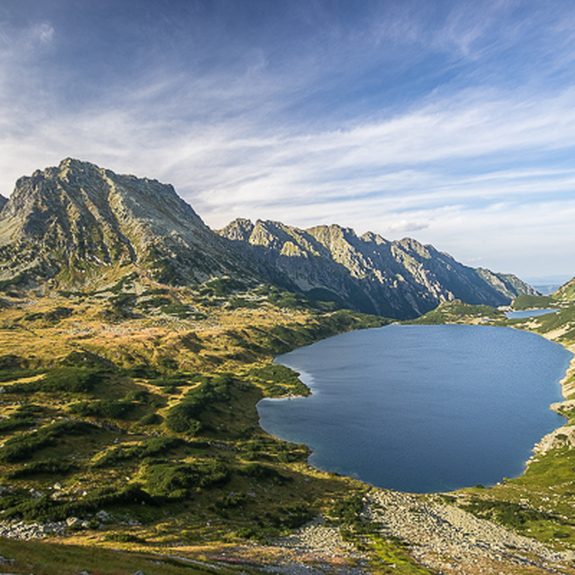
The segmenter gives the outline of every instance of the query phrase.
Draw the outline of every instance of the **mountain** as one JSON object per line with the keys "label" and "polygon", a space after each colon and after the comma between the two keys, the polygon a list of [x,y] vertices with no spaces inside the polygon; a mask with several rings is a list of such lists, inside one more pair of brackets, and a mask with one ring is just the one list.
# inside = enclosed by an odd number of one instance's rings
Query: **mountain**
{"label": "mountain", "polygon": [[390,242],[371,232],[358,237],[353,230],[335,225],[321,226],[303,230],[277,222],[236,220],[218,233],[208,228],[192,208],[177,195],[173,187],[150,179],[118,174],[87,162],[67,158],[58,165],[19,179],[11,196],[0,213],[0,287],[19,287],[86,285],[113,272],[116,276],[137,271],[161,283],[180,285],[195,285],[216,277],[226,276],[248,285],[267,283],[320,300],[336,302],[339,306],[400,319],[416,317],[434,308],[441,302],[458,299],[470,304],[503,305],[521,293],[536,293],[514,276],[464,266],[448,255],[410,239]]}
{"label": "mountain", "polygon": [[239,246],[243,245],[264,268],[274,268],[286,286],[291,284],[308,297],[333,301],[360,311],[396,318],[412,318],[431,310],[444,301],[459,299],[469,304],[506,305],[517,295],[538,293],[515,276],[464,266],[447,254],[408,238],[398,241],[390,241],[370,232],[358,237],[352,229],[335,225],[314,227],[304,230],[288,226],[278,222],[237,219],[218,232]]}
{"label": "mountain", "polygon": [[41,282],[54,277],[83,277],[92,270],[98,273],[105,266],[137,265],[158,281],[169,283],[200,283],[215,276],[239,274],[250,278],[251,273],[228,242],[211,231],[189,205],[178,196],[171,185],[127,175],[119,175],[89,163],[67,158],[58,166],[18,179],[13,193],[0,214],[0,281],[22,283]]}
{"label": "mountain", "polygon": [[6,204],[8,201],[9,200],[0,194],[0,212],[1,212],[3,208]]}

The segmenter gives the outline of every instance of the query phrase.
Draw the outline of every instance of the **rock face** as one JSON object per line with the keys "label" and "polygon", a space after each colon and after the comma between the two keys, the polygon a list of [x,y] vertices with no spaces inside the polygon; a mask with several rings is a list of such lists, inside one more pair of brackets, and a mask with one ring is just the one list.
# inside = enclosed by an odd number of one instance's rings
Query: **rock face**
{"label": "rock face", "polygon": [[3,208],[6,204],[8,201],[9,200],[0,194],[0,212],[1,212]]}
{"label": "rock face", "polygon": [[288,226],[278,222],[237,219],[218,233],[235,243],[247,247],[260,267],[260,273],[265,273],[265,269],[273,269],[285,285],[292,285],[310,297],[333,301],[361,311],[397,318],[409,318],[418,316],[434,308],[441,302],[458,299],[470,304],[505,305],[522,293],[535,294],[535,290],[514,276],[464,266],[447,254],[408,238],[398,241],[388,241],[376,234],[368,233],[358,237],[353,230],[335,225],[314,227],[304,230]]}
{"label": "rock face", "polygon": [[157,281],[172,283],[198,283],[215,276],[238,273],[249,273],[229,243],[212,232],[188,204],[177,195],[172,186],[151,180],[116,174],[89,163],[65,158],[58,167],[35,172],[32,176],[19,179],[13,193],[0,214],[0,280],[42,281],[66,270],[71,273],[101,266],[133,263],[150,272]]}

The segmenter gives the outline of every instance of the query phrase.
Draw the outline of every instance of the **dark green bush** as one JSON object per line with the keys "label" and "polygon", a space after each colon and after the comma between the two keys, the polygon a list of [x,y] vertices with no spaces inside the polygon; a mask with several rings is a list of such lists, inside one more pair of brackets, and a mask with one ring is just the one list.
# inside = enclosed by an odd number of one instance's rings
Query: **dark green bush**
{"label": "dark green bush", "polygon": [[126,376],[135,378],[148,379],[148,380],[156,378],[162,375],[156,369],[148,365],[144,364],[139,364],[131,367],[122,369],[121,374]]}
{"label": "dark green bush", "polygon": [[71,412],[85,417],[92,417],[112,419],[123,419],[135,408],[134,404],[128,401],[120,400],[98,400],[100,401],[82,402],[69,407]]}
{"label": "dark green bush", "polygon": [[201,405],[188,401],[181,401],[181,402],[170,408],[166,417],[165,422],[168,429],[176,433],[186,433],[192,435],[196,434],[199,430],[201,426],[200,422],[195,418],[199,413]]}
{"label": "dark green bush", "polygon": [[0,460],[8,463],[12,463],[28,459],[36,452],[44,448],[55,444],[57,439],[63,436],[76,435],[83,435],[91,432],[94,428],[89,424],[83,422],[73,421],[61,421],[43,427],[34,432],[22,433],[6,441],[0,452]]}
{"label": "dark green bush", "polygon": [[8,418],[0,421],[0,433],[4,433],[20,429],[28,428],[33,426],[35,422],[34,416],[41,414],[44,410],[42,407],[31,404],[26,404],[21,406]]}
{"label": "dark green bush", "polygon": [[192,309],[188,306],[183,304],[175,303],[170,303],[169,305],[165,305],[160,308],[160,312],[177,317],[181,319],[185,319],[189,316],[194,313]]}
{"label": "dark green bush", "polygon": [[141,425],[146,426],[157,425],[163,422],[163,418],[159,414],[155,413],[150,413],[143,416],[138,422]]}
{"label": "dark green bush", "polygon": [[130,391],[125,397],[123,401],[135,401],[141,403],[147,403],[150,401],[151,395],[149,391],[140,389]]}
{"label": "dark green bush", "polygon": [[77,466],[69,462],[53,459],[48,459],[27,464],[23,467],[15,470],[6,474],[6,477],[10,479],[15,478],[30,477],[29,476],[46,474],[50,475],[61,474],[63,475],[68,473],[77,469]]}
{"label": "dark green bush", "polygon": [[356,524],[360,519],[360,515],[364,507],[363,497],[363,493],[356,493],[343,500],[338,500],[331,508],[329,512],[330,517],[334,518],[340,523],[347,526]]}
{"label": "dark green bush", "polygon": [[184,441],[178,438],[170,437],[156,437],[147,440],[136,445],[125,447],[121,446],[111,449],[102,457],[95,462],[93,466],[97,468],[109,467],[127,460],[136,458],[140,460],[149,457],[166,454],[172,449],[185,445]]}
{"label": "dark green bush", "polygon": [[195,379],[200,379],[200,384],[187,392],[182,400],[177,404],[169,409],[166,418],[166,426],[172,431],[178,433],[185,433],[193,435],[199,431],[200,425],[198,418],[204,409],[211,404],[220,401],[224,401],[230,398],[229,390],[233,380],[232,374],[222,374],[212,378],[205,376],[200,376]]}
{"label": "dark green bush", "polygon": [[153,498],[138,485],[133,484],[120,491],[113,488],[104,488],[90,493],[80,501],[60,502],[47,497],[34,500],[30,500],[17,504],[6,512],[5,517],[9,518],[20,515],[24,520],[46,521],[53,520],[60,521],[72,516],[80,516],[103,509],[109,506],[138,503],[155,504]]}
{"label": "dark green bush", "polygon": [[529,521],[537,521],[551,519],[548,513],[534,509],[525,507],[517,503],[501,501],[494,501],[479,499],[472,499],[462,507],[462,508],[480,517],[494,520],[507,526],[514,528],[520,527]]}
{"label": "dark green bush", "polygon": [[145,472],[145,487],[153,495],[165,497],[173,497],[175,493],[179,497],[184,497],[188,494],[190,489],[200,487],[204,488],[224,483],[230,478],[230,470],[225,464],[215,461],[206,461],[208,462],[190,463],[176,465],[170,464],[151,465]]}
{"label": "dark green bush", "polygon": [[50,370],[43,378],[32,382],[11,385],[6,389],[6,393],[32,393],[40,391],[47,392],[64,392],[81,393],[91,391],[102,380],[104,373],[99,369],[79,367],[61,367]]}
{"label": "dark green bush", "polygon": [[292,479],[281,474],[273,468],[259,463],[251,463],[246,465],[239,470],[240,474],[259,479],[270,479],[279,484],[289,483]]}

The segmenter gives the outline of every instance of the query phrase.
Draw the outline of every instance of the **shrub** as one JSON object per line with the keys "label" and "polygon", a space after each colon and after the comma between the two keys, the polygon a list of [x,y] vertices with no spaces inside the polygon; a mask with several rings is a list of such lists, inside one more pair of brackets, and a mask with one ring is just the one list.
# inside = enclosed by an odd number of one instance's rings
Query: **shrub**
{"label": "shrub", "polygon": [[141,403],[149,403],[151,395],[147,390],[140,389],[130,391],[125,397],[123,401],[135,401]]}
{"label": "shrub", "polygon": [[80,501],[60,502],[47,497],[18,504],[8,510],[5,516],[8,518],[16,516],[20,516],[26,520],[46,521],[51,520],[59,521],[71,516],[81,516],[87,513],[94,512],[106,507],[124,504],[141,503],[154,504],[155,502],[148,493],[142,490],[140,485],[133,484],[120,491],[113,488],[104,488],[90,493]]}
{"label": "shrub", "polygon": [[66,474],[77,469],[77,466],[69,462],[53,459],[48,459],[28,464],[21,468],[8,473],[6,477],[10,479],[15,478],[19,478],[37,475],[47,474],[51,475],[56,474]]}
{"label": "shrub", "polygon": [[148,365],[144,364],[138,364],[131,367],[122,369],[121,374],[129,377],[145,379],[151,380],[150,379],[156,378],[161,375],[156,369]]}
{"label": "shrub", "polygon": [[139,444],[126,447],[120,446],[110,450],[93,464],[93,467],[99,468],[104,467],[110,467],[118,463],[134,458],[142,459],[165,453],[184,444],[183,440],[173,437],[159,437],[152,438]]}
{"label": "shrub", "polygon": [[123,419],[136,407],[133,403],[121,400],[100,400],[98,401],[76,403],[70,409],[71,412],[85,417],[92,417],[112,419]]}
{"label": "shrub", "polygon": [[166,426],[172,431],[176,433],[184,433],[193,435],[199,431],[201,425],[197,418],[207,406],[213,403],[229,399],[229,389],[233,381],[232,374],[222,374],[212,378],[205,376],[199,376],[200,384],[196,387],[188,391],[180,402],[169,409],[166,418]]}
{"label": "shrub", "polygon": [[88,433],[93,430],[93,426],[83,422],[71,421],[61,421],[41,428],[34,432],[22,433],[6,441],[3,447],[0,451],[0,460],[8,463],[12,463],[28,459],[37,451],[54,444],[57,438],[66,435],[82,435]]}
{"label": "shrub", "polygon": [[16,430],[30,427],[34,425],[35,421],[33,418],[24,416],[19,417],[15,416],[10,417],[10,418],[0,421],[0,434],[5,433]]}
{"label": "shrub", "polygon": [[279,484],[284,484],[290,482],[291,479],[281,474],[273,468],[259,463],[250,463],[240,469],[240,473],[243,475],[259,479],[270,479]]}
{"label": "shrub", "polygon": [[145,474],[146,488],[151,494],[164,497],[172,497],[179,498],[184,497],[188,494],[190,489],[200,487],[208,487],[224,483],[230,478],[230,469],[221,462],[209,461],[208,462],[190,463],[176,465],[166,464],[152,465],[147,469]]}
{"label": "shrub", "polygon": [[72,367],[59,367],[48,372],[43,378],[36,381],[20,384],[14,384],[6,389],[6,393],[32,393],[40,391],[47,392],[66,392],[79,393],[91,391],[102,379],[103,373],[100,369]]}
{"label": "shrub", "polygon": [[34,425],[35,421],[34,416],[37,415],[43,411],[42,407],[31,404],[25,404],[17,409],[9,418],[0,421],[0,433],[3,433],[19,429],[28,428]]}
{"label": "shrub", "polygon": [[176,433],[185,433],[193,435],[197,433],[202,425],[195,418],[199,411],[199,405],[192,402],[182,401],[169,409],[165,420],[167,428]]}

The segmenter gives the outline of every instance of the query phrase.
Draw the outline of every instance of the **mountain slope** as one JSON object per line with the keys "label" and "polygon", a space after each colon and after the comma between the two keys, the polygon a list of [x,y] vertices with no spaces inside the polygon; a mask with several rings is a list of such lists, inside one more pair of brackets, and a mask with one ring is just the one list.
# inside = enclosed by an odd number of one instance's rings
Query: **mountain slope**
{"label": "mountain slope", "polygon": [[558,289],[552,294],[552,298],[559,301],[566,302],[571,302],[575,301],[575,278],[572,278]]}
{"label": "mountain slope", "polygon": [[412,239],[391,242],[370,232],[360,237],[352,230],[335,225],[314,227],[304,231],[278,222],[236,220],[217,234],[207,227],[189,204],[180,198],[171,186],[150,179],[118,174],[89,163],[67,158],[58,165],[19,179],[11,196],[0,213],[0,287],[6,289],[12,286],[66,288],[71,285],[91,286],[109,273],[117,278],[135,271],[161,283],[185,285],[199,284],[215,277],[227,276],[248,285],[268,283],[320,300],[334,301],[339,306],[400,319],[416,317],[434,308],[441,302],[459,299],[470,304],[503,305],[521,293],[536,293],[516,277],[466,267],[431,246],[425,246]]}
{"label": "mountain slope", "polygon": [[246,246],[257,261],[274,268],[286,284],[291,283],[311,298],[329,299],[361,311],[399,318],[415,317],[432,309],[442,302],[459,299],[471,304],[504,305],[521,293],[536,294],[535,290],[514,276],[495,273],[484,269],[478,270],[462,265],[447,254],[408,238],[391,242],[374,233],[367,233],[359,238],[352,229],[335,225],[315,227],[303,230],[276,222],[239,219],[231,223],[219,233],[237,244]]}
{"label": "mountain slope", "polygon": [[136,264],[148,271],[159,281],[173,283],[197,283],[222,274],[250,275],[239,257],[227,242],[212,232],[188,204],[179,197],[171,186],[152,180],[120,175],[86,162],[65,158],[57,168],[49,168],[18,180],[14,191],[0,215],[0,280],[43,281],[65,271],[71,274],[85,272],[91,268]]}

